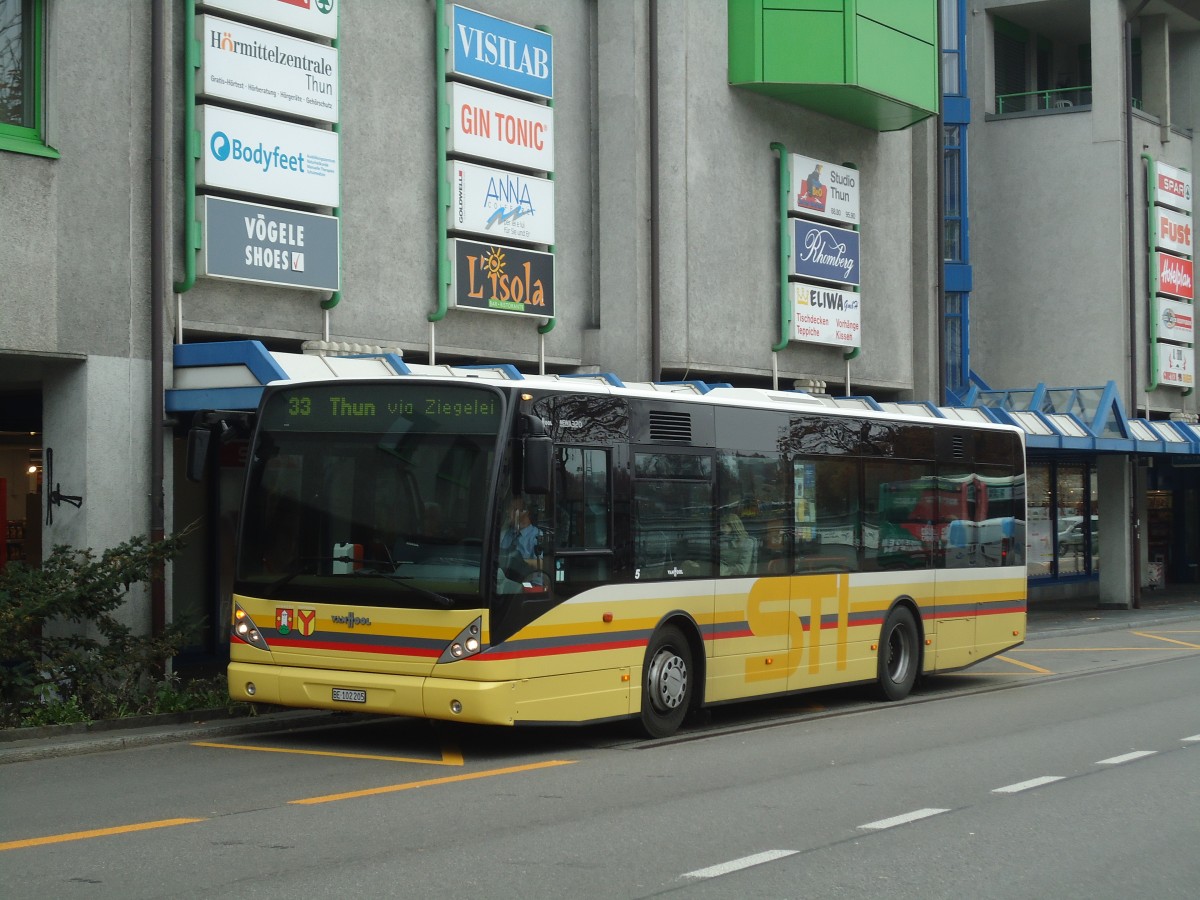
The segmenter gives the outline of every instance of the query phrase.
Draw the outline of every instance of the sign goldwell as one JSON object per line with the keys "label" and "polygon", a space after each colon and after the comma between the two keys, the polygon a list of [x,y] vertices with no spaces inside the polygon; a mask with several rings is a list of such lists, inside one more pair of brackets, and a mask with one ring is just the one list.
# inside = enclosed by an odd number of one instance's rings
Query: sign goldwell
{"label": "sign goldwell", "polygon": [[447,165],[451,184],[451,204],[449,226],[452,230],[468,232],[494,239],[502,238],[548,245],[554,244],[554,182],[547,179],[451,160]]}
{"label": "sign goldwell", "polygon": [[331,122],[338,122],[338,51],[325,45],[298,39],[212,16],[199,16],[197,31],[202,45],[202,59],[197,90],[201,95],[301,117]]}
{"label": "sign goldwell", "polygon": [[339,138],[338,133],[212,106],[207,105],[197,108],[197,121],[203,142],[198,178],[199,185],[329,207],[340,206],[339,165]]}
{"label": "sign goldwell", "polygon": [[292,30],[325,38],[336,38],[338,34],[338,0],[204,0],[204,6],[227,11]]}

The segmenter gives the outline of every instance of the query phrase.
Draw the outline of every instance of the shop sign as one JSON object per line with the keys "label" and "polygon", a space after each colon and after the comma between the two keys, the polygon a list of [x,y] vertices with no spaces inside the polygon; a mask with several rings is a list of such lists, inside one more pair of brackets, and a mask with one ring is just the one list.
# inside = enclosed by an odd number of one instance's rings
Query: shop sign
{"label": "shop sign", "polygon": [[203,232],[202,274],[211,277],[321,291],[340,291],[340,222],[334,217],[249,203],[211,196],[206,196],[202,210]]}
{"label": "shop sign", "polygon": [[859,210],[859,180],[861,173],[857,170],[791,153],[789,157],[789,168],[791,189],[789,195],[789,213],[835,221],[855,226],[860,225]]}
{"label": "shop sign", "polygon": [[824,286],[799,282],[789,282],[793,316],[792,340],[848,347],[861,347],[861,319],[860,294]]}
{"label": "shop sign", "polygon": [[205,6],[230,12],[295,31],[332,39],[338,36],[338,0],[203,0]]}
{"label": "shop sign", "polygon": [[1168,299],[1163,297],[1154,297],[1154,312],[1157,325],[1157,335],[1159,339],[1173,342],[1194,343],[1194,329],[1193,306],[1187,303]]}
{"label": "shop sign", "polygon": [[204,186],[328,207],[340,206],[339,167],[339,135],[334,132],[208,105],[197,108],[198,127],[203,139],[198,183]]}
{"label": "shop sign", "polygon": [[1188,213],[1192,212],[1192,177],[1190,172],[1159,162],[1154,162],[1154,203],[1172,207]]}
{"label": "shop sign", "polygon": [[197,90],[202,95],[300,117],[330,122],[338,122],[338,51],[325,45],[298,39],[212,16],[199,16],[197,32],[202,46],[202,57]]}
{"label": "shop sign", "polygon": [[451,230],[464,231],[491,237],[549,245],[554,244],[554,182],[548,179],[451,160],[447,165],[452,187],[449,226]]}
{"label": "shop sign", "polygon": [[1157,253],[1158,292],[1169,294],[1187,299],[1193,299],[1194,286],[1193,281],[1193,262],[1189,260],[1163,253]]}
{"label": "shop sign", "polygon": [[453,263],[453,275],[450,294],[457,308],[514,315],[523,315],[549,318],[554,316],[554,254],[494,244],[479,243],[461,239],[452,239],[450,243]]}
{"label": "shop sign", "polygon": [[1156,345],[1155,365],[1158,384],[1163,385],[1189,388],[1194,386],[1194,348],[1161,343]]}
{"label": "shop sign", "polygon": [[553,108],[457,83],[447,83],[451,116],[449,152],[534,170],[552,172],[554,164]]}
{"label": "shop sign", "polygon": [[793,237],[791,252],[792,267],[790,273],[798,276],[855,285],[860,284],[860,253],[859,232],[799,219],[792,219]]}
{"label": "shop sign", "polygon": [[447,12],[451,44],[447,62],[447,72],[480,82],[547,99],[553,98],[553,38],[549,33],[501,19],[459,6],[449,6]]}
{"label": "shop sign", "polygon": [[1192,218],[1188,215],[1163,207],[1154,207],[1152,220],[1155,224],[1154,248],[1189,256],[1193,255],[1193,241]]}

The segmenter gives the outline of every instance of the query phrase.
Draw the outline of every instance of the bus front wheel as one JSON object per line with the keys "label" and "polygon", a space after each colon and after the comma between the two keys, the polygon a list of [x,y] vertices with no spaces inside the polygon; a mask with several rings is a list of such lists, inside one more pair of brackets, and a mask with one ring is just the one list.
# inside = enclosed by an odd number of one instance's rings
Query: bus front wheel
{"label": "bus front wheel", "polygon": [[667,737],[676,732],[686,716],[692,702],[695,675],[690,644],[681,630],[673,626],[666,626],[657,630],[648,646],[644,667],[640,725],[646,735],[653,738]]}
{"label": "bus front wheel", "polygon": [[887,616],[880,636],[877,677],[879,692],[883,700],[896,701],[904,699],[910,692],[916,680],[919,664],[919,643],[916,623],[910,608],[897,605]]}

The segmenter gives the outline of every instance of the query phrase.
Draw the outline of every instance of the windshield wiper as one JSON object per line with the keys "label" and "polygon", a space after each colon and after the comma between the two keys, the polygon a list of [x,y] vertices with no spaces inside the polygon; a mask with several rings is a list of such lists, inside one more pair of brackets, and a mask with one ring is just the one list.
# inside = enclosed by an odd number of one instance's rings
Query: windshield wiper
{"label": "windshield wiper", "polygon": [[284,586],[298,576],[313,568],[312,564],[325,562],[356,563],[362,561],[346,555],[326,556],[299,557],[292,561],[288,570],[280,578],[268,585],[264,593],[265,597],[271,597],[280,588]]}
{"label": "windshield wiper", "polygon": [[354,571],[354,575],[360,577],[368,577],[383,578],[400,585],[434,602],[444,609],[449,609],[453,607],[453,600],[439,593],[412,583],[413,576],[402,575],[376,570],[363,569]]}

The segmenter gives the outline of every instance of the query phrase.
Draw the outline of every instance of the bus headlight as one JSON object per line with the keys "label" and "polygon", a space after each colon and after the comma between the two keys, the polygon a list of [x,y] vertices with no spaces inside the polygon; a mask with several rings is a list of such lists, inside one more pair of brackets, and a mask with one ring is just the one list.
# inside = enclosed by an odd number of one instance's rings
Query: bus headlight
{"label": "bus headlight", "polygon": [[268,646],[257,626],[241,606],[235,603],[233,615],[232,637],[258,649],[268,650]]}
{"label": "bus headlight", "polygon": [[483,648],[480,637],[482,620],[481,617],[475,620],[454,638],[439,657],[438,663],[452,662],[472,657],[480,653]]}

